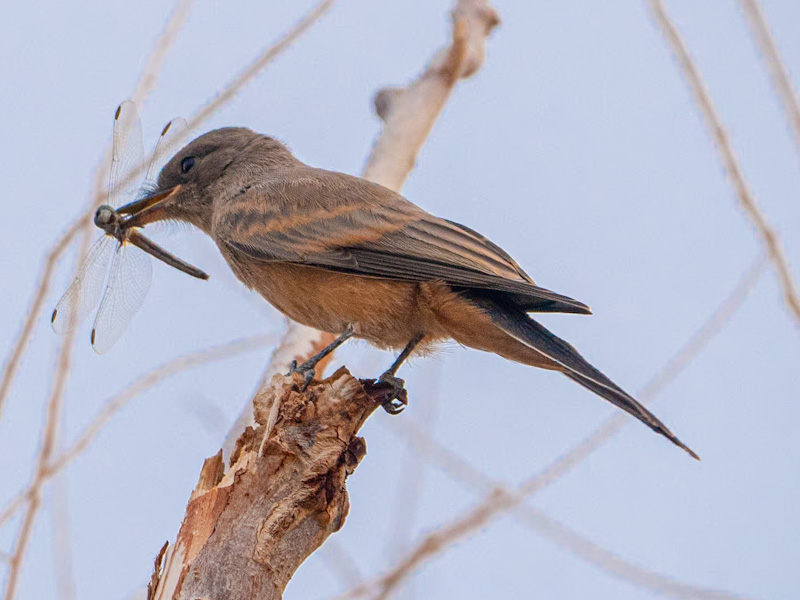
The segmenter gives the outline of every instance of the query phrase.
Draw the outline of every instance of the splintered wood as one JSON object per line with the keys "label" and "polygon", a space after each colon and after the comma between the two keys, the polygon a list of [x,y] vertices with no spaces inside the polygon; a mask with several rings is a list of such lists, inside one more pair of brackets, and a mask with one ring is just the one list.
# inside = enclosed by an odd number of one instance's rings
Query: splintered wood
{"label": "splintered wood", "polygon": [[303,392],[299,392],[300,376],[275,376],[271,385],[255,398],[256,428],[249,428],[240,436],[228,467],[223,464],[221,452],[205,461],[175,544],[167,550],[163,571],[149,598],[154,599],[278,599],[298,566],[334,532],[341,528],[350,508],[345,482],[367,451],[364,440],[355,434],[381,401],[380,389],[353,378],[344,367],[322,382],[314,382]]}

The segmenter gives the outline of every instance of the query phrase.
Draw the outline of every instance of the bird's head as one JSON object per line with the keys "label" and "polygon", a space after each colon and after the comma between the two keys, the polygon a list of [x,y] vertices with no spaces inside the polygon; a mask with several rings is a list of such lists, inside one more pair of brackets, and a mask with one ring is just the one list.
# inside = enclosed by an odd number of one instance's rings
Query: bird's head
{"label": "bird's head", "polygon": [[191,223],[210,234],[214,201],[235,194],[267,174],[270,168],[297,163],[288,149],[280,142],[246,128],[230,127],[211,131],[198,137],[175,154],[163,168],[158,177],[156,188],[138,200],[118,209],[118,213],[131,216],[123,223],[125,227],[141,227],[149,223],[166,220],[176,220]]}

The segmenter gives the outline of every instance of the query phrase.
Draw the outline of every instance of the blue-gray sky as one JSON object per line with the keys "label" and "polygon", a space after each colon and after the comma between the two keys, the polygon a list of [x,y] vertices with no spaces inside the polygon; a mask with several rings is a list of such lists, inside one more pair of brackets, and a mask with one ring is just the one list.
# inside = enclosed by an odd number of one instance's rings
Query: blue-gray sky
{"label": "blue-gray sky", "polygon": [[[595,316],[549,316],[544,321],[620,384],[634,392],[675,352],[726,295],[760,249],[753,229],[744,217],[676,64],[642,2],[527,2],[497,1],[503,22],[492,37],[484,70],[459,86],[424,147],[404,194],[427,210],[476,228],[508,250],[540,284],[590,303]],[[797,590],[800,488],[799,455],[800,329],[790,320],[771,270],[728,326],[659,398],[654,411],[704,458],[699,464],[634,420],[604,448],[532,503],[627,559],[690,583],[723,588],[758,598],[790,598]],[[8,5],[0,27],[0,162],[4,187],[0,211],[1,340],[6,348],[19,329],[46,248],[85,202],[100,154],[110,135],[113,110],[128,94],[171,8],[161,2],[47,2]],[[76,588],[80,598],[123,598],[145,584],[157,548],[174,536],[203,458],[212,454],[255,383],[270,351],[266,350],[179,375],[149,392],[120,414],[66,474]],[[203,128],[241,124],[283,139],[305,162],[358,174],[379,129],[370,98],[380,86],[408,82],[449,35],[449,0],[398,2],[341,1],[328,16]],[[400,419],[433,420],[436,438],[497,479],[519,483],[570,447],[616,409],[561,376],[505,362],[494,356],[453,347],[435,358],[404,367],[412,405]],[[234,282],[214,246],[197,231],[180,229],[157,237],[172,251],[212,273],[211,282],[200,282],[157,264],[150,296],[125,335],[109,354],[96,357],[89,346],[89,326],[81,330],[65,413],[65,438],[72,439],[110,394],[138,375],[175,355],[256,332],[281,329],[282,317]],[[737,2],[666,2],[699,64],[755,194],[784,243],[788,259],[800,277],[800,156]],[[653,594],[622,582],[503,518],[421,569],[413,584],[420,597],[650,598]],[[188,115],[300,15],[310,3],[197,1],[142,116],[148,143],[171,116]],[[337,539],[366,575],[378,573],[391,562],[394,501],[409,452],[384,424],[391,417],[376,413],[364,430],[370,452],[350,481],[351,515]],[[57,343],[44,314],[0,422],[0,502],[10,497],[30,477]],[[400,536],[400,547],[468,507],[478,499],[435,468],[426,468],[418,517]],[[19,598],[55,598],[49,491],[24,566]],[[764,0],[765,11],[795,83],[800,88],[800,4],[786,0]],[[300,568],[285,597],[320,598],[344,590],[325,562],[316,555]],[[393,360],[390,355],[355,345],[336,356],[361,376],[374,376]],[[69,280],[70,258],[62,264],[47,306],[52,307]],[[0,547],[7,550],[17,522],[0,532]]]}

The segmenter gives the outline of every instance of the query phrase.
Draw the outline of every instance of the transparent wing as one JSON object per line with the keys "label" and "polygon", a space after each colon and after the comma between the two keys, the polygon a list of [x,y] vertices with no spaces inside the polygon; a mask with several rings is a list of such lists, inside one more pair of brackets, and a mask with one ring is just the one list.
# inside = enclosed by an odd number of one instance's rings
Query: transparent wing
{"label": "transparent wing", "polygon": [[107,287],[96,316],[91,336],[93,348],[99,354],[106,352],[117,341],[129,324],[133,316],[143,303],[152,279],[152,266],[149,256],[137,247],[126,243],[118,246],[111,268]]}
{"label": "transparent wing", "polygon": [[52,327],[56,333],[63,334],[72,330],[79,325],[98,304],[105,280],[109,261],[113,253],[114,238],[104,235],[95,242],[84,261],[81,265],[75,278],[53,311],[51,319]]}
{"label": "transparent wing", "polygon": [[176,151],[177,140],[186,127],[187,123],[186,119],[179,117],[168,122],[162,131],[155,148],[153,154],[145,179],[145,186],[151,189],[155,187],[157,176],[169,157]]}
{"label": "transparent wing", "polygon": [[112,143],[112,157],[109,180],[109,193],[108,204],[115,208],[133,199],[138,191],[140,178],[131,177],[133,170],[140,166],[144,160],[142,130],[137,108],[134,102],[128,100],[119,105],[115,114]]}

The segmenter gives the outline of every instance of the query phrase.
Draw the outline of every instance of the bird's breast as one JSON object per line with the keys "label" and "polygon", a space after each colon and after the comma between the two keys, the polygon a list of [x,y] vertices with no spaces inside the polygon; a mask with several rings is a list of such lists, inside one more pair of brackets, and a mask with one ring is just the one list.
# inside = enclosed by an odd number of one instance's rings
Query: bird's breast
{"label": "bird's breast", "polygon": [[246,285],[257,292],[282,313],[295,321],[320,330],[336,334],[343,332],[348,325],[353,325],[357,337],[363,338],[380,347],[400,349],[419,334],[426,334],[432,341],[446,336],[428,307],[417,283],[366,277],[308,266],[282,262],[264,262],[227,253],[228,261],[237,277]]}

